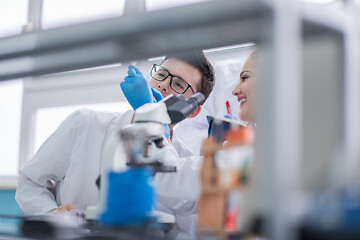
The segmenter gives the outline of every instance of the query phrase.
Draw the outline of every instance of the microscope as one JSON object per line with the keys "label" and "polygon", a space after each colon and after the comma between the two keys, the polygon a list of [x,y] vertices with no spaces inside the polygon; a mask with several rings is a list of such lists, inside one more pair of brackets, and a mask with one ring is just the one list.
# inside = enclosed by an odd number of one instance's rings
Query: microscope
{"label": "microscope", "polygon": [[162,101],[155,104],[146,104],[138,109],[135,113],[134,121],[135,123],[127,126],[120,130],[120,138],[123,144],[124,150],[128,158],[127,166],[131,166],[133,167],[145,165],[151,167],[154,173],[161,172],[176,172],[176,168],[171,166],[167,166],[162,163],[161,159],[152,159],[157,158],[155,154],[151,154],[151,150],[161,149],[165,144],[166,139],[163,138],[164,132],[163,124],[174,124],[183,120],[188,116],[199,106],[206,100],[202,93],[198,93],[187,99],[181,94],[177,96],[170,95]]}
{"label": "microscope", "polygon": [[[107,177],[110,171],[121,172],[127,169],[134,169],[146,167],[151,169],[152,175],[159,172],[172,174],[176,174],[176,167],[165,165],[161,160],[166,156],[161,156],[161,149],[167,144],[167,139],[164,138],[164,124],[175,124],[183,120],[193,112],[198,107],[205,102],[205,96],[201,93],[197,93],[187,99],[181,94],[176,96],[170,95],[159,102],[146,104],[138,108],[135,112],[133,123],[121,128],[110,137],[104,149],[101,165],[101,174],[96,183],[100,189],[100,203],[96,206],[91,206],[86,209],[85,214],[87,220],[94,220],[99,218],[100,213],[104,211],[108,195],[109,183]],[[170,217],[159,214],[157,222],[168,222]]]}

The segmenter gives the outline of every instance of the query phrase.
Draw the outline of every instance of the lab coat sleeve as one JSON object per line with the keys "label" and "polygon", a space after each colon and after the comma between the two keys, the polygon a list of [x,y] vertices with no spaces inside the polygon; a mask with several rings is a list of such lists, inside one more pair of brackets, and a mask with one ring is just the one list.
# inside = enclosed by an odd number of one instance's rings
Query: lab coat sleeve
{"label": "lab coat sleeve", "polygon": [[181,158],[178,155],[174,147],[170,144],[168,144],[161,153],[160,159],[163,159],[163,163],[166,165],[176,166],[177,169],[175,173],[158,173],[155,175],[156,185],[157,194],[161,196],[177,198],[188,200],[197,200],[201,190],[201,185],[199,173],[201,168],[202,162],[202,157],[196,156]]}
{"label": "lab coat sleeve", "polygon": [[76,146],[77,133],[80,125],[86,124],[86,120],[84,119],[82,110],[78,110],[73,113],[62,122],[57,129],[43,144],[31,160],[20,170],[18,184],[15,198],[21,208],[25,214],[43,214],[50,210],[58,207],[58,205],[53,194],[49,189],[54,189],[54,184],[64,178],[70,163],[72,151]]}

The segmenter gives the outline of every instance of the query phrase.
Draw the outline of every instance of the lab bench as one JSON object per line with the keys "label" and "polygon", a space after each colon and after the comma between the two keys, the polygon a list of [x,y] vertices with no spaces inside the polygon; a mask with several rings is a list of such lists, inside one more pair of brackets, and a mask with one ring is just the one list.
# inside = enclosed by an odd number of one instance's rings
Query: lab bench
{"label": "lab bench", "polygon": [[3,217],[7,220],[7,224],[0,226],[0,239],[115,239],[135,239],[133,240],[142,239],[172,239],[165,234],[173,227],[169,224],[159,224],[154,220],[150,220],[142,224],[131,226],[113,226],[103,225],[95,221],[89,221],[82,223],[73,222],[73,219],[50,215],[40,215],[38,216],[29,216],[13,217],[7,216]]}

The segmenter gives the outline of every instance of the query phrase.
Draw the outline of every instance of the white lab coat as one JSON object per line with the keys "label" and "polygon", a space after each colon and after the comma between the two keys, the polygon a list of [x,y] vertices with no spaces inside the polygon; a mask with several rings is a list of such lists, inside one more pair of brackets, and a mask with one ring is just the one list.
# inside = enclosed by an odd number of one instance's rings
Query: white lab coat
{"label": "white lab coat", "polygon": [[175,166],[177,167],[177,173],[157,173],[155,177],[156,182],[157,202],[157,209],[174,215],[176,218],[176,225],[169,234],[175,235],[179,232],[181,233],[177,236],[180,238],[194,237],[196,232],[197,215],[196,212],[196,201],[201,191],[199,171],[202,163],[202,157],[192,155],[192,152],[178,139],[161,150],[164,156],[159,158],[164,159],[164,164]]}
{"label": "white lab coat", "polygon": [[[123,114],[91,111],[86,109],[82,109],[74,112],[62,122],[58,128],[43,144],[34,156],[20,171],[18,185],[15,198],[25,214],[42,214],[68,202],[73,204],[76,208],[84,210],[88,206],[95,205],[99,202],[100,194],[95,182],[100,173],[100,162],[104,146],[110,135],[120,128],[130,123],[133,116],[133,111],[129,111]],[[173,198],[174,194],[182,198],[181,194],[177,190],[182,189],[189,193],[194,188],[198,192],[199,184],[198,170],[194,168],[194,172],[188,172],[187,168],[192,166],[192,161],[199,162],[199,157],[189,157],[192,153],[179,141],[174,139],[173,143],[177,150],[170,144],[162,152],[167,155],[163,162],[177,166],[177,173],[171,174],[159,174],[156,178],[159,184],[158,209],[175,215],[178,223],[176,227],[180,231],[193,233],[196,219],[195,210],[195,201]],[[183,185],[183,181],[187,186],[176,188],[174,184]],[[196,194],[192,194],[191,199],[195,200]],[[180,159],[178,154],[184,157]]]}
{"label": "white lab coat", "polygon": [[[63,121],[55,132],[47,139],[29,162],[20,170],[17,190],[15,197],[19,205],[25,214],[43,214],[52,209],[69,202],[79,209],[84,209],[90,205],[95,205],[99,200],[99,192],[95,184],[96,179],[99,175],[100,171],[100,161],[102,154],[102,150],[106,141],[112,132],[125,125],[130,123],[134,112],[128,112],[124,114],[99,112],[82,109],[73,113]],[[55,191],[56,199],[51,191]],[[53,187],[56,182],[56,188]]]}

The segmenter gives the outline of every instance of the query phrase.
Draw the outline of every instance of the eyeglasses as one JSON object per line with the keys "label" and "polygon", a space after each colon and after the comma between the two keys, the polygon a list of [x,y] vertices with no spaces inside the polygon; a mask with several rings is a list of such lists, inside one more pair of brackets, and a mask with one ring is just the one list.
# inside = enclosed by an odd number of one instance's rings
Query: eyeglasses
{"label": "eyeglasses", "polygon": [[172,74],[166,69],[158,64],[154,64],[151,70],[150,74],[152,78],[158,81],[163,81],[168,77],[170,76],[170,85],[171,89],[175,91],[176,93],[183,94],[190,88],[190,89],[194,95],[195,93],[191,85],[181,78]]}

